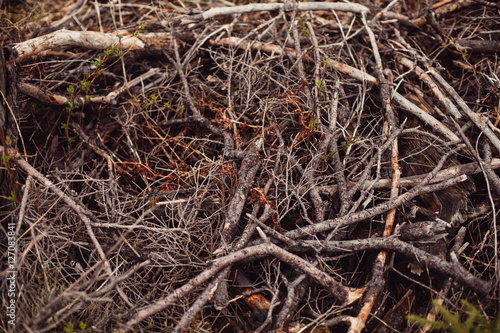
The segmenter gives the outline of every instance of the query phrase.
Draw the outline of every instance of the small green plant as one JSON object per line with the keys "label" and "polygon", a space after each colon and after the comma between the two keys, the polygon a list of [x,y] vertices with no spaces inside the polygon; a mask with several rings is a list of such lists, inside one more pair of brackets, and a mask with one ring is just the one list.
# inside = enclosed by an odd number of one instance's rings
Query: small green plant
{"label": "small green plant", "polygon": [[342,145],[343,148],[346,149],[351,146],[355,144],[358,140],[351,134],[347,136],[346,141],[343,142]]}
{"label": "small green plant", "polygon": [[322,159],[325,161],[328,161],[331,157],[337,153],[336,151],[331,151],[331,152],[323,156],[322,155]]}
{"label": "small green plant", "polygon": [[[91,63],[96,67],[96,69],[100,68],[103,64],[104,63],[104,59],[100,56],[92,60],[91,59]],[[109,56],[112,52],[112,49],[106,49],[104,52],[105,56]],[[90,74],[87,75],[90,76]]]}
{"label": "small green plant", "polygon": [[85,91],[86,94],[88,94],[90,86],[90,82],[85,79],[83,79],[80,84],[81,87],[83,91]]}
{"label": "small green plant", "polygon": [[309,121],[309,130],[312,132],[316,131],[316,127],[317,119],[313,119]]}
{"label": "small green plant", "polygon": [[18,196],[16,191],[14,190],[12,190],[10,196],[7,198],[11,201],[16,202],[18,201]]}
{"label": "small green plant", "polygon": [[6,154],[4,152],[2,155],[2,161],[3,165],[5,165],[6,166],[10,158],[11,157]]}
{"label": "small green plant", "polygon": [[73,112],[71,111],[77,108],[74,102],[74,100],[76,97],[75,89],[73,85],[69,85],[67,88],[68,93],[70,94],[70,98],[67,102],[69,106],[67,108],[66,106],[66,111],[70,114]]}
{"label": "small green plant", "polygon": [[463,48],[458,45],[452,40],[450,40],[450,44],[454,47],[455,47],[456,50],[461,53],[462,57],[465,60],[463,61],[467,61],[468,55],[467,49],[465,48]]}
{"label": "small green plant", "polygon": [[301,26],[301,34],[307,37],[311,34],[310,33],[309,29],[306,28],[307,20],[305,19],[297,19],[297,23]]}
{"label": "small green plant", "polygon": [[141,24],[139,24],[139,25],[134,33],[135,36],[139,36],[139,31],[144,29],[144,26]]}
{"label": "small green plant", "polygon": [[[145,100],[144,103],[144,108],[148,108],[147,107],[159,104],[159,101],[156,95],[157,94],[151,94],[150,99],[151,100]],[[139,103],[141,102],[138,100],[134,100],[134,102]],[[167,102],[166,104],[168,104]],[[164,105],[165,107],[165,104]]]}
{"label": "small green plant", "polygon": [[320,79],[319,78],[316,82],[316,84],[318,88],[321,92],[324,92],[325,91],[325,87]]}
{"label": "small green plant", "polygon": [[73,333],[74,331],[74,326],[72,322],[71,321],[69,322],[67,327],[64,327],[64,332],[67,333]]}
{"label": "small green plant", "polygon": [[87,324],[82,322],[80,322],[79,325],[79,327],[82,333],[85,333],[86,331]]}
{"label": "small green plant", "polygon": [[461,301],[463,309],[467,313],[467,317],[464,322],[462,322],[459,315],[453,313],[448,310],[436,300],[434,300],[433,305],[438,311],[441,317],[441,320],[429,320],[420,316],[412,315],[407,316],[408,320],[422,326],[428,325],[433,329],[447,332],[462,333],[500,333],[500,314],[493,320],[486,317],[477,309],[471,304],[465,300]]}
{"label": "small green plant", "polygon": [[307,22],[307,19],[303,19],[297,18],[296,20],[298,24],[302,26],[303,27],[305,27]]}

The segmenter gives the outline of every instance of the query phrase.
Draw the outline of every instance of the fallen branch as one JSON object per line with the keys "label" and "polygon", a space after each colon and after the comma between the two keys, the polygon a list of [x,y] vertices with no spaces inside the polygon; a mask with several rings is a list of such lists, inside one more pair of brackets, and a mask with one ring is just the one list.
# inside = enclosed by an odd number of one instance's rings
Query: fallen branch
{"label": "fallen branch", "polygon": [[178,288],[165,297],[148,306],[140,310],[126,323],[122,329],[124,333],[129,332],[139,323],[150,316],[163,310],[174,303],[179,299],[185,296],[200,285],[204,283],[225,267],[232,265],[243,260],[256,259],[265,256],[273,256],[286,263],[304,272],[317,282],[326,288],[341,304],[351,304],[362,296],[363,289],[352,290],[336,281],[327,274],[317,268],[305,260],[271,243],[264,243],[235,252],[214,261],[210,267],[182,286]]}
{"label": "fallen branch", "polygon": [[139,38],[133,35],[121,37],[108,33],[103,34],[91,31],[75,31],[61,30],[16,44],[13,49],[18,52],[18,56],[21,56],[32,53],[34,54],[45,50],[49,50],[54,48],[70,46],[79,47],[89,49],[104,50],[116,47],[123,50],[133,50],[142,49],[146,46]]}
{"label": "fallen branch", "polygon": [[425,193],[429,193],[441,190],[455,185],[466,180],[468,178],[464,175],[433,185],[429,185],[421,188],[417,191],[411,190],[401,195],[395,199],[365,210],[345,216],[336,218],[332,220],[325,220],[324,222],[312,225],[286,232],[284,235],[292,239],[296,239],[307,236],[334,229],[339,230],[351,224],[365,220],[386,212],[391,209],[395,208],[408,201],[416,197]]}
{"label": "fallen branch", "polygon": [[[435,184],[463,175],[471,175],[481,173],[482,169],[477,162],[474,162],[466,164],[454,166],[440,171],[429,182],[429,184]],[[362,183],[360,187],[361,190],[372,189],[386,189],[390,188],[392,180],[390,179],[381,179],[377,181],[368,180]],[[400,178],[400,186],[404,188],[409,188],[418,185],[429,173],[418,175]],[[337,185],[318,186],[318,190],[328,192],[333,195],[339,190]],[[494,158],[489,166],[493,170],[500,169],[500,159]],[[358,182],[349,182],[347,186],[352,187]],[[301,188],[300,193],[307,190],[305,188]]]}
{"label": "fallen branch", "polygon": [[199,14],[182,16],[178,18],[174,19],[174,24],[181,25],[185,25],[199,22],[207,20],[217,16],[239,14],[254,12],[271,11],[277,11],[279,10],[290,11],[295,9],[299,11],[327,11],[331,10],[336,11],[341,11],[357,13],[368,13],[369,9],[363,5],[351,3],[329,2],[302,2],[296,3],[296,8],[289,2],[285,3],[257,3],[232,7],[225,7],[213,8]]}
{"label": "fallen branch", "polygon": [[[315,249],[321,249],[322,252],[329,253],[337,253],[354,252],[372,250],[389,250],[394,251],[421,264],[427,265],[430,269],[452,278],[457,282],[483,296],[487,294],[491,288],[491,283],[480,279],[476,277],[465,269],[464,267],[453,261],[449,262],[400,240],[396,237],[390,237],[388,238],[371,238],[358,240],[342,241],[334,241],[322,242],[305,240],[296,242],[291,250],[295,252],[308,251]],[[301,245],[305,247],[300,248]]]}

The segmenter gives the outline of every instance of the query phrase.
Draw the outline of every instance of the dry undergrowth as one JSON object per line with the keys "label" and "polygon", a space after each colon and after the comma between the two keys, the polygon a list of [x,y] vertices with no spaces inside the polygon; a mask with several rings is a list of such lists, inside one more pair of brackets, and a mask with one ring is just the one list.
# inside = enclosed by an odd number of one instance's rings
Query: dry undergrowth
{"label": "dry undergrowth", "polygon": [[[16,331],[71,331],[232,332],[309,331],[418,331],[404,316],[409,313],[432,316],[431,300],[440,299],[448,309],[457,310],[464,298],[490,318],[498,313],[499,290],[498,234],[494,227],[500,195],[499,123],[498,6],[484,1],[457,1],[426,6],[420,1],[365,3],[326,8],[304,8],[308,3],[256,4],[251,9],[224,1],[211,3],[120,0],[93,2],[3,2],[2,40],[6,59],[5,118],[3,129],[2,212],[1,277],[9,277],[7,232],[15,230],[16,298],[8,297],[9,282],[2,278],[2,329],[12,329],[3,310],[15,298]],[[212,16],[197,15],[210,7],[232,8],[241,12]]]}

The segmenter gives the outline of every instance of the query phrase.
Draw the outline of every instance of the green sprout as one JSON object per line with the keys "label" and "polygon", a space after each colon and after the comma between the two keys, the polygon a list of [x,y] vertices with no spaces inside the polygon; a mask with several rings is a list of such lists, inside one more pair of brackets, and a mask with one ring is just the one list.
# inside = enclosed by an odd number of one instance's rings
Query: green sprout
{"label": "green sprout", "polygon": [[[91,61],[92,64],[97,68],[98,68],[103,64],[104,60],[99,56],[99,57],[92,60]],[[106,49],[104,52],[107,57],[110,53],[111,55],[111,51],[110,49]]]}
{"label": "green sprout", "polygon": [[14,190],[12,190],[9,197],[8,196],[8,200],[15,202],[19,201],[18,200],[18,196],[16,191]]}
{"label": "green sprout", "polygon": [[86,92],[87,93],[88,93],[90,86],[90,82],[85,79],[83,79],[80,84],[81,84],[81,86],[82,90]]}
{"label": "green sprout", "polygon": [[302,26],[303,27],[305,27],[307,22],[307,19],[303,19],[297,18],[296,20],[298,24]]}
{"label": "green sprout", "polygon": [[141,24],[139,24],[139,25],[134,33],[135,36],[139,36],[139,31],[144,29],[144,26]]}
{"label": "green sprout", "polygon": [[68,326],[64,328],[64,332],[67,333],[73,333],[74,331],[74,326],[72,322],[70,321],[68,324]]}
{"label": "green sprout", "polygon": [[316,82],[316,84],[318,88],[321,92],[324,92],[325,90],[325,88],[321,80],[319,78]]}
{"label": "green sprout", "polygon": [[325,162],[329,160],[329,159],[338,152],[334,151],[331,151],[331,152],[323,156],[322,157],[322,158]]}
{"label": "green sprout", "polygon": [[351,134],[347,136],[346,141],[345,141],[342,143],[342,147],[346,149],[351,146],[355,144],[358,140],[359,139],[353,138],[355,137]]}
{"label": "green sprout", "polygon": [[296,19],[298,24],[302,27],[301,31],[302,35],[306,36],[306,37],[310,35],[310,31],[306,28],[307,20],[308,19],[303,19],[297,18],[299,19]]}
{"label": "green sprout", "polygon": [[316,127],[317,119],[313,119],[309,121],[309,129],[311,132],[316,131]]}
{"label": "green sprout", "polygon": [[72,98],[67,100],[67,104],[70,105],[66,107],[65,110],[71,115],[73,110],[77,108],[77,107],[74,101],[75,96],[72,96]]}
{"label": "green sprout", "polygon": [[8,165],[7,164],[10,158],[10,156],[9,156],[4,153],[2,155],[2,162],[4,165]]}
{"label": "green sprout", "polygon": [[464,61],[468,61],[467,60],[468,55],[467,48],[463,48],[458,45],[452,40],[450,40],[450,44],[454,47],[455,47],[456,50],[460,52]]}

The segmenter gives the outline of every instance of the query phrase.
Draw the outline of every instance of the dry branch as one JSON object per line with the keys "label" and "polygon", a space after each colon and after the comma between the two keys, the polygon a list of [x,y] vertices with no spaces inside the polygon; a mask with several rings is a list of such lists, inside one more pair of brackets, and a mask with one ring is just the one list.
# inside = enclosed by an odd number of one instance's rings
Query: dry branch
{"label": "dry branch", "polygon": [[428,85],[436,96],[451,115],[457,119],[461,118],[462,116],[456,107],[443,93],[436,84],[420,67],[416,66],[413,62],[408,59],[404,57],[398,57],[398,61],[399,61],[405,66],[411,69],[413,69],[422,80],[424,82]]}
{"label": "dry branch", "polygon": [[183,25],[204,21],[212,18],[216,16],[238,14],[254,12],[271,11],[276,11],[280,10],[289,11],[295,10],[302,11],[327,11],[331,10],[336,11],[343,11],[357,13],[365,13],[370,12],[368,8],[362,5],[350,3],[330,2],[300,2],[295,6],[290,3],[258,3],[232,7],[223,7],[210,9],[200,14],[189,15],[178,18],[173,22]]}
{"label": "dry branch", "polygon": [[195,288],[204,283],[225,267],[236,263],[240,261],[255,258],[262,256],[273,256],[293,266],[307,274],[328,290],[336,298],[342,303],[346,304],[350,304],[360,298],[363,290],[351,290],[333,279],[327,274],[321,271],[308,262],[294,255],[271,243],[266,243],[247,248],[215,260],[210,267],[181,287],[175,290],[164,298],[138,311],[125,325],[124,332],[128,332],[139,323],[143,320],[156,313],[163,310],[174,303],[180,298],[185,296]]}
{"label": "dry branch", "polygon": [[426,193],[430,193],[451,187],[466,180],[468,178],[464,175],[462,175],[434,185],[423,186],[418,189],[414,188],[398,197],[390,202],[386,202],[375,207],[367,209],[366,210],[331,220],[325,220],[324,222],[312,225],[291,231],[285,233],[285,236],[294,239],[305,237],[329,230],[341,230],[347,226],[361,221],[366,220],[395,208],[412,199],[418,196]]}
{"label": "dry branch", "polygon": [[[462,266],[452,261],[448,262],[415,247],[394,237],[387,238],[372,238],[360,240],[342,241],[336,241],[324,242],[320,244],[316,241],[301,241],[296,244],[303,244],[308,246],[307,251],[318,247],[323,251],[331,253],[372,250],[388,250],[395,251],[417,262],[423,263],[431,269],[439,272],[451,278],[481,295],[485,295],[491,290],[491,283],[478,278],[469,272]],[[299,251],[298,245],[296,245],[293,251]]]}
{"label": "dry branch", "polygon": [[[467,164],[459,165],[439,171],[429,182],[429,184],[434,184],[457,177],[461,175],[473,175],[482,172],[482,170],[478,163],[475,162]],[[359,189],[363,190],[370,189],[389,189],[392,181],[391,179],[382,179],[375,181],[367,180],[363,182],[360,185]],[[416,175],[407,177],[402,177],[400,180],[400,185],[404,188],[410,188],[419,184],[429,174],[424,174],[420,175]],[[333,195],[337,192],[339,186],[335,185],[327,186],[321,186],[318,188],[322,191],[326,191]],[[500,159],[497,158],[492,160],[489,165],[493,170],[500,169]],[[360,183],[350,182],[348,187],[352,187]]]}
{"label": "dry branch", "polygon": [[87,31],[63,31],[56,31],[56,32],[19,43],[13,47],[20,57],[25,55],[38,53],[42,51],[49,50],[54,48],[71,46],[89,49],[104,50],[116,47],[123,50],[135,50],[142,49],[146,46],[140,39],[135,36],[127,36],[120,38],[117,36],[109,33],[103,34],[97,32]]}

